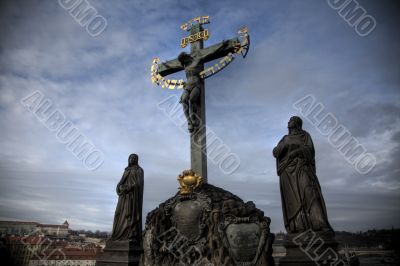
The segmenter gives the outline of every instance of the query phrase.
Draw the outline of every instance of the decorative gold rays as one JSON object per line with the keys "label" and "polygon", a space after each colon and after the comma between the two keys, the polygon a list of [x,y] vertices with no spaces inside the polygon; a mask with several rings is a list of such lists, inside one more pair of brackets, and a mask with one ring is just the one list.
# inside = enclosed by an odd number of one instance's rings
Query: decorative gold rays
{"label": "decorative gold rays", "polygon": [[[250,42],[250,38],[248,34],[248,28],[243,26],[238,32],[238,38],[240,43],[234,53],[230,53],[226,56],[219,60],[218,63],[206,69],[199,74],[201,78],[205,79],[217,73],[223,69],[232,62],[235,57],[240,54],[244,57],[246,57],[249,48]],[[167,79],[162,76],[158,73],[158,66],[160,59],[156,57],[153,60],[151,67],[151,80],[154,84],[161,85],[162,88],[166,88],[171,90],[176,89],[182,89],[186,84],[183,79]],[[186,23],[181,26],[181,29],[189,31],[193,25],[197,23],[201,25],[209,23],[209,16],[204,16],[195,18]],[[200,39],[208,39],[209,34],[207,29],[206,31],[199,32],[198,36],[190,36],[182,39],[181,46],[184,47],[189,43],[197,41]]]}
{"label": "decorative gold rays", "polygon": [[202,25],[204,24],[208,24],[210,23],[209,18],[209,16],[203,16],[201,17],[197,17],[192,19],[186,23],[185,23],[181,25],[181,29],[185,31],[190,31],[193,25],[198,24]]}
{"label": "decorative gold rays", "polygon": [[151,68],[151,79],[152,83],[159,85],[163,88],[167,88],[172,90],[175,89],[182,89],[185,85],[185,81],[184,83],[183,79],[178,80],[174,79],[170,80],[165,78],[158,73],[158,64],[161,60],[158,58],[154,58],[153,61]]}
{"label": "decorative gold rays", "polygon": [[230,53],[226,56],[221,59],[218,63],[204,70],[199,74],[201,78],[205,79],[217,73],[223,69],[232,62],[235,57],[240,54],[244,57],[246,57],[249,47],[250,42],[250,38],[248,34],[248,27],[244,27],[238,31],[239,38],[240,44],[234,52],[235,53]]}

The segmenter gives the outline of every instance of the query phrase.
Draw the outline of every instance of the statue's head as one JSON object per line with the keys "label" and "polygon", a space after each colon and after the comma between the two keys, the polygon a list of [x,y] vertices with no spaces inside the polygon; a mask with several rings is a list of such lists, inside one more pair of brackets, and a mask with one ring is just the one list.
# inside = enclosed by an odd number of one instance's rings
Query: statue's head
{"label": "statue's head", "polygon": [[288,127],[289,131],[294,130],[301,130],[302,128],[302,123],[303,123],[301,118],[297,116],[292,116],[289,121],[288,123]]}
{"label": "statue's head", "polygon": [[136,154],[131,154],[129,157],[128,162],[128,166],[131,166],[129,167],[133,166],[138,165],[138,155]]}
{"label": "statue's head", "polygon": [[190,55],[185,52],[181,52],[178,57],[178,61],[183,65],[187,65],[191,63],[192,57]]}

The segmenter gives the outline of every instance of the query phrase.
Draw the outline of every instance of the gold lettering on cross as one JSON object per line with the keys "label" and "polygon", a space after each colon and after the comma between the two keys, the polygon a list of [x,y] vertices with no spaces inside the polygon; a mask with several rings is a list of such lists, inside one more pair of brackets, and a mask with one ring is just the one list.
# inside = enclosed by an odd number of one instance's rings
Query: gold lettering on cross
{"label": "gold lettering on cross", "polygon": [[191,35],[187,37],[182,38],[181,41],[181,47],[184,48],[190,43],[193,43],[200,40],[208,40],[209,36],[209,31],[206,29],[202,31]]}

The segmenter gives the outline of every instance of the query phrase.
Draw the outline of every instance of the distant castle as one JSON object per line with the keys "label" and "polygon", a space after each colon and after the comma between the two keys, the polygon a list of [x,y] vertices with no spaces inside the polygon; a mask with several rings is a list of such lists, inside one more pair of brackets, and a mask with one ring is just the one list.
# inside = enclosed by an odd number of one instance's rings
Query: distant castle
{"label": "distant castle", "polygon": [[66,220],[62,225],[46,224],[41,224],[36,222],[16,221],[0,221],[0,234],[13,235],[17,235],[21,236],[28,235],[37,234],[41,235],[59,237],[59,238],[66,237],[69,233],[69,224]]}

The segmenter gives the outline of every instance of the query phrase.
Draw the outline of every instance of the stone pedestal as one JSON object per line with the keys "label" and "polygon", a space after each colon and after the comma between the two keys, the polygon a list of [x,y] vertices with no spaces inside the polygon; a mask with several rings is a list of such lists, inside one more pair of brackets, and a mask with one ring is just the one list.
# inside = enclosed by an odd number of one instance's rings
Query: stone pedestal
{"label": "stone pedestal", "polygon": [[103,251],[103,252],[98,255],[96,259],[96,266],[139,266],[140,258],[141,254],[143,253],[143,249],[134,245],[132,241],[114,241],[110,240],[106,242],[106,246]]}
{"label": "stone pedestal", "polygon": [[186,265],[197,266],[223,265],[228,266],[275,266],[272,254],[272,245],[275,237],[270,231],[270,218],[266,217],[262,211],[256,207],[253,202],[245,202],[235,195],[222,189],[209,184],[203,184],[190,193],[178,193],[166,201],[160,204],[158,208],[150,212],[147,216],[143,244],[144,251],[143,266],[182,266]]}
{"label": "stone pedestal", "polygon": [[338,244],[335,239],[333,232],[314,232],[310,230],[305,232],[297,234],[289,234],[285,240],[284,245],[286,249],[286,256],[279,260],[279,266],[304,266],[327,265],[335,265],[340,266],[349,264],[338,254]]}

